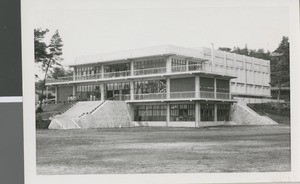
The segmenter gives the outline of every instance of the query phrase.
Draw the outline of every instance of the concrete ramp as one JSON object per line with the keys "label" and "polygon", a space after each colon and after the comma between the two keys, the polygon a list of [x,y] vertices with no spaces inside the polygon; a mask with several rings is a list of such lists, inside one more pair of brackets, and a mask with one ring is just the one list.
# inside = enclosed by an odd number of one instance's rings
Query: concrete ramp
{"label": "concrete ramp", "polygon": [[130,122],[129,113],[125,102],[121,101],[95,101],[91,102],[78,102],[77,104],[61,115],[54,117],[49,126],[49,129],[84,129],[101,128],[124,127],[129,127],[131,126]]}
{"label": "concrete ramp", "polygon": [[233,104],[231,108],[231,121],[238,125],[272,125],[277,124],[277,123],[268,117],[259,115],[259,114],[254,111],[246,105],[242,103],[235,103],[237,104]]}

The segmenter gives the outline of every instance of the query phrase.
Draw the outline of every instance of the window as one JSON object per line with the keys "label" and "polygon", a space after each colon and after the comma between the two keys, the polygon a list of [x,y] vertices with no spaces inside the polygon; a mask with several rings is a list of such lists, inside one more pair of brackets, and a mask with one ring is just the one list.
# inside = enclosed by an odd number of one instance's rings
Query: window
{"label": "window", "polygon": [[166,121],[166,105],[138,105],[134,107],[134,121]]}
{"label": "window", "polygon": [[135,61],[134,64],[134,70],[146,69],[153,68],[157,68],[166,67],[166,63],[165,59],[161,58],[153,58],[151,59],[143,60],[139,61]]}
{"label": "window", "polygon": [[230,105],[228,104],[217,104],[217,121],[229,121],[229,115]]}
{"label": "window", "polygon": [[214,104],[200,104],[201,121],[214,121]]}
{"label": "window", "polygon": [[148,81],[136,81],[134,82],[134,86],[135,94],[152,93],[164,93],[166,90],[166,80],[150,80]]}
{"label": "window", "polygon": [[193,104],[171,104],[170,107],[170,121],[195,121],[195,105]]}

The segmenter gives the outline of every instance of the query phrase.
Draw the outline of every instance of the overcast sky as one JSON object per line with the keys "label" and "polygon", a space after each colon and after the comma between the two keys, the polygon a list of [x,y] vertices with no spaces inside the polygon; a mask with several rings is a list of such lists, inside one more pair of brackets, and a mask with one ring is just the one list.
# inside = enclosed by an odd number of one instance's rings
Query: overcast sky
{"label": "overcast sky", "polygon": [[288,9],[281,6],[259,6],[259,4],[254,6],[223,6],[203,6],[203,1],[187,0],[183,1],[179,0],[169,0],[153,1],[154,3],[149,3],[150,1],[138,1],[147,3],[138,3],[134,0],[122,1],[127,3],[113,4],[117,1],[98,1],[90,0],[81,2],[90,2],[81,5],[78,1],[72,5],[65,1],[50,3],[52,1],[40,0],[40,4],[36,5],[34,28],[47,28],[51,30],[50,35],[58,28],[64,44],[63,51],[64,65],[73,63],[76,57],[87,55],[152,46],[167,44],[171,44],[186,47],[196,47],[203,46],[210,47],[210,43],[214,43],[216,47],[232,47],[236,46],[243,47],[247,44],[248,48],[255,49],[263,48],[272,51],[276,48],[281,40],[282,36],[289,36],[289,14]]}

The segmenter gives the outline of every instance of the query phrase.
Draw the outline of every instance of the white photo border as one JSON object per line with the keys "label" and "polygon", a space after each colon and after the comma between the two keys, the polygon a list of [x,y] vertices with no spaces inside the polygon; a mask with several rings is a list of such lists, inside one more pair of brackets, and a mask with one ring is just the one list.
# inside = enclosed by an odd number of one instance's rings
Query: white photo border
{"label": "white photo border", "polygon": [[[264,182],[291,182],[300,181],[300,151],[299,147],[300,137],[300,117],[298,111],[300,99],[300,86],[296,85],[298,81],[300,64],[299,49],[299,0],[249,0],[245,1],[231,0],[215,0],[211,1],[205,0],[188,0],[183,2],[183,0],[174,0],[171,2],[181,2],[185,6],[218,7],[229,7],[233,6],[254,7],[260,6],[264,7],[275,6],[283,6],[289,8],[290,52],[291,99],[291,172],[272,172],[250,173],[216,173],[182,174],[115,174],[93,175],[36,175],[36,143],[35,120],[35,111],[34,106],[35,100],[34,73],[34,55],[33,28],[34,12],[36,7],[48,9],[84,9],[95,8],[94,4],[105,4],[109,2],[104,0],[88,0],[84,1],[76,0],[52,0],[51,6],[43,7],[43,3],[51,0],[23,0],[21,2],[22,38],[22,57],[23,87],[24,142],[25,178],[25,184],[54,184],[64,184],[69,183],[76,184],[89,183],[87,184],[110,183],[219,183]],[[149,1],[151,0],[113,0],[108,5],[113,5],[119,8],[131,6],[136,7],[143,5],[156,7],[160,2],[166,5],[172,0]]]}

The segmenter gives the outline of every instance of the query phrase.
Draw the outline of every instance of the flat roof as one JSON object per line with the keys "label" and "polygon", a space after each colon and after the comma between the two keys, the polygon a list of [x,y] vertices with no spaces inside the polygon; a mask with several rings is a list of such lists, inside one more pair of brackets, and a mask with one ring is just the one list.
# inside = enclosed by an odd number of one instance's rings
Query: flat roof
{"label": "flat roof", "polygon": [[129,50],[106,53],[94,55],[85,56],[79,57],[75,59],[74,64],[71,64],[71,66],[88,64],[97,63],[109,62],[114,61],[127,60],[146,57],[153,56],[175,55],[190,57],[202,60],[208,60],[208,59],[204,57],[204,54],[202,50],[198,49],[193,49],[181,47],[173,45],[160,45],[162,46],[157,46],[144,48]]}
{"label": "flat roof", "polygon": [[[157,57],[161,56],[176,55],[180,56],[189,57],[200,60],[204,61],[208,61],[207,54],[210,54],[212,48],[202,47],[192,48],[188,48],[172,45],[159,45],[161,46],[156,46],[143,48],[135,49],[120,51],[105,53],[100,54],[77,57],[71,66],[90,64],[110,62],[118,62],[133,59],[143,58],[148,57],[152,57],[156,56]],[[254,58],[253,62],[258,63],[269,64],[270,61],[242,55],[236,53],[237,60],[243,60],[244,56],[248,61],[250,58]],[[221,50],[214,49],[216,55],[223,55],[224,51],[219,51]],[[233,53],[225,52],[228,56],[226,57],[233,57]]]}

